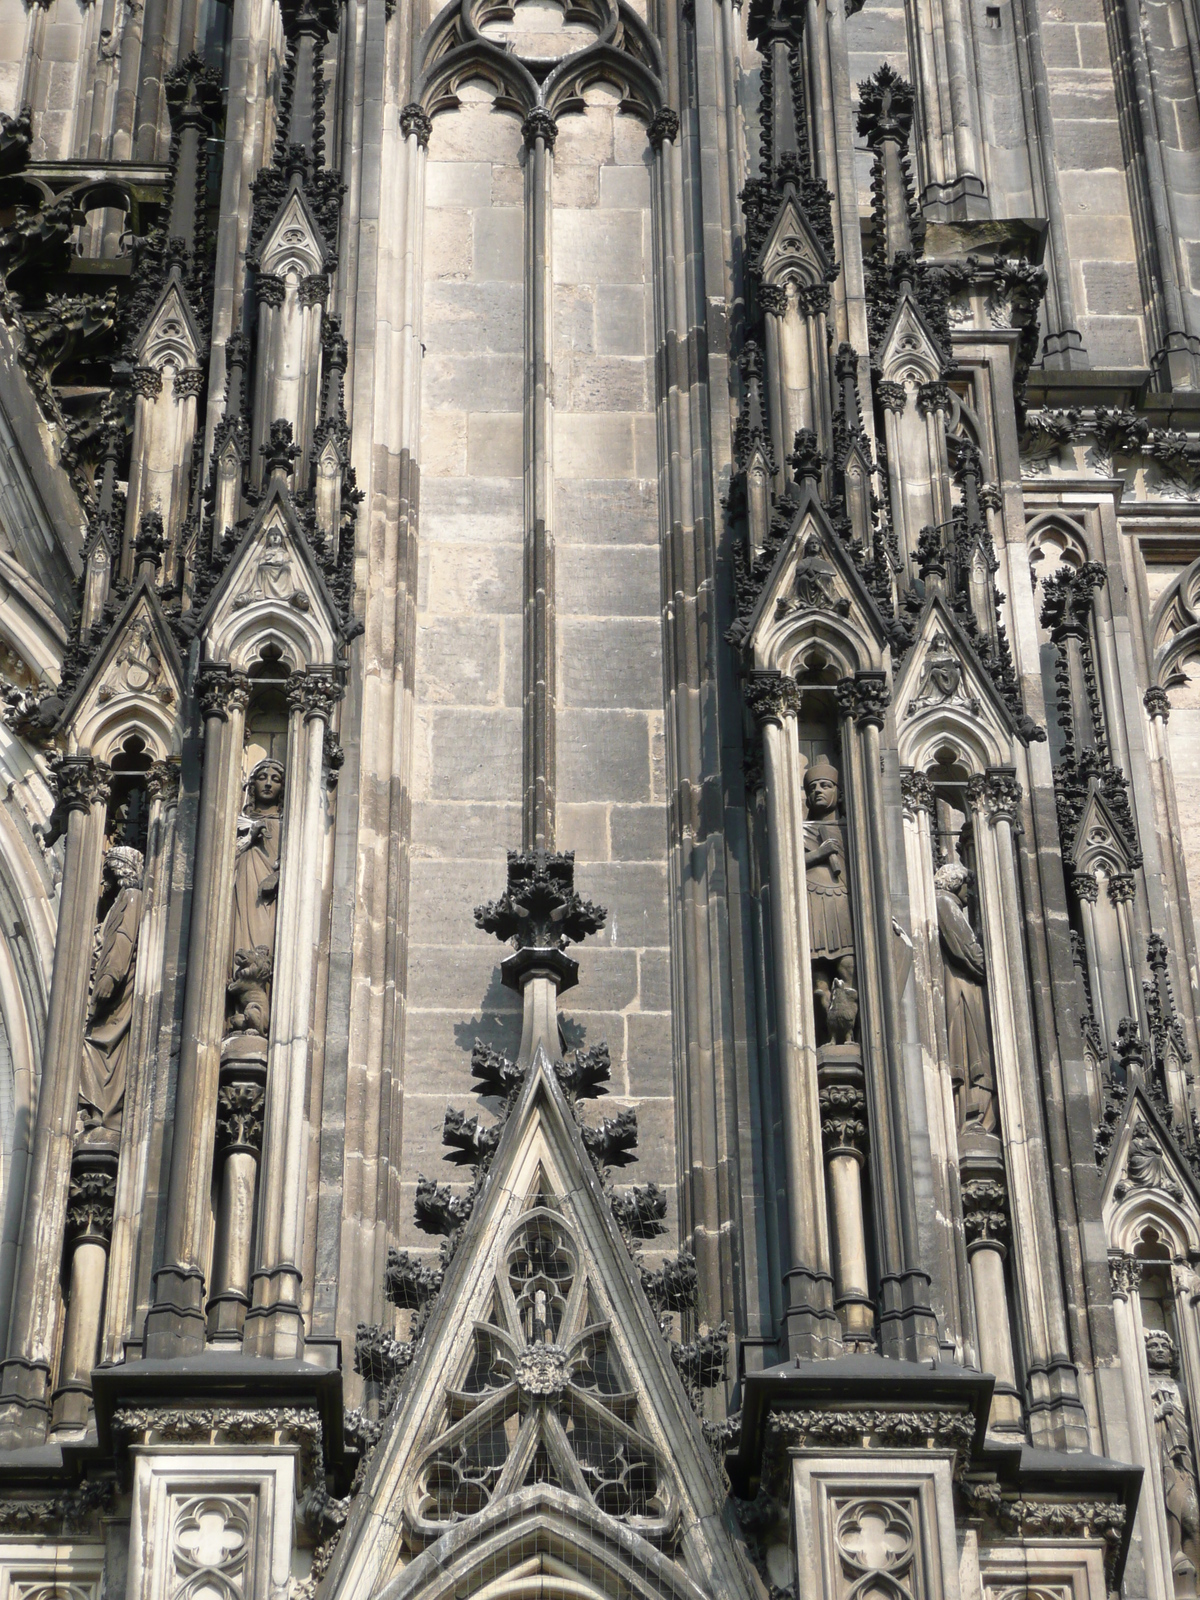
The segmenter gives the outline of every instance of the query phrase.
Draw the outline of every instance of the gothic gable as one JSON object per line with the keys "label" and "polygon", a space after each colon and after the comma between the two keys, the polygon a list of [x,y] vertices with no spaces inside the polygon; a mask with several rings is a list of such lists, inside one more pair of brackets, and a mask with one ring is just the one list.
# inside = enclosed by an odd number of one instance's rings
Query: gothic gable
{"label": "gothic gable", "polygon": [[284,278],[291,272],[301,278],[329,271],[328,250],[322,233],[298,179],[294,177],[290,190],[266,231],[257,255],[259,271]]}
{"label": "gothic gable", "polygon": [[1102,1210],[1111,1227],[1116,1214],[1132,1209],[1161,1209],[1186,1222],[1189,1233],[1200,1238],[1200,1183],[1185,1161],[1161,1114],[1138,1083],[1130,1093],[1125,1112],[1112,1141],[1103,1174]]}
{"label": "gothic gable", "polygon": [[746,655],[757,669],[792,670],[797,648],[815,632],[825,639],[843,673],[879,666],[887,637],[882,618],[863,580],[841,543],[811,481],[803,483],[790,530],[749,618],[745,638]]}
{"label": "gothic gable", "polygon": [[903,382],[907,379],[919,384],[938,380],[941,374],[943,361],[939,347],[915,298],[908,291],[900,297],[881,342],[878,363],[881,374],[889,381]]}
{"label": "gothic gable", "polygon": [[1137,863],[1128,846],[1125,833],[1102,794],[1093,786],[1088,795],[1075,830],[1070,856],[1071,864],[1081,871],[1093,872],[1100,868],[1109,876],[1130,871]]}
{"label": "gothic gable", "polygon": [[831,265],[826,252],[807,219],[793,188],[789,186],[759,256],[758,269],[764,283],[781,284],[794,279],[805,284],[824,283]]}
{"label": "gothic gable", "polygon": [[332,663],[342,632],[337,610],[285,486],[274,480],[196,625],[210,658],[240,663],[240,658],[266,637],[274,637],[295,660],[294,666]]}
{"label": "gothic gable", "polygon": [[142,365],[158,368],[170,363],[180,370],[197,366],[202,342],[178,272],[173,271],[134,343],[134,354]]}
{"label": "gothic gable", "polygon": [[930,597],[918,622],[916,640],[897,675],[894,696],[900,733],[902,765],[925,766],[923,747],[928,740],[954,730],[974,749],[982,766],[1004,765],[1011,761],[1014,737],[1019,735],[1013,716],[988,674],[984,672],[955,615],[941,595]]}
{"label": "gothic gable", "polygon": [[551,1521],[591,1548],[598,1530],[648,1568],[675,1575],[652,1586],[660,1594],[688,1588],[688,1576],[711,1592],[748,1596],[750,1582],[722,1520],[725,1492],[551,1065],[540,1048],[501,1136],[493,1164],[467,1226],[330,1574],[330,1599],[367,1593],[418,1556],[432,1575],[504,1524],[512,1546],[514,1520]]}
{"label": "gothic gable", "polygon": [[84,672],[60,718],[59,728],[66,732],[72,751],[85,751],[106,760],[113,741],[139,731],[163,758],[177,748],[178,709],[183,691],[183,665],[153,584],[140,578],[94,659]]}

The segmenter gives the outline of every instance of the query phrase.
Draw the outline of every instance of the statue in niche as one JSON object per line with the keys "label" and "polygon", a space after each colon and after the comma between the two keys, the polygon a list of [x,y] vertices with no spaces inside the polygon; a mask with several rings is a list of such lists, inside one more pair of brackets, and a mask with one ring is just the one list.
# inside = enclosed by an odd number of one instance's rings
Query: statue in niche
{"label": "statue in niche", "polygon": [[988,1031],[985,994],[986,974],[984,955],[965,910],[971,882],[971,872],[959,863],[948,863],[937,870],[934,879],[939,932],[945,978],[945,999],[949,1056],[959,1132],[997,1133],[994,1075]]}
{"label": "statue in niche", "polygon": [[143,899],[142,883],[143,853],[130,846],[112,847],[105,856],[99,908],[108,907],[97,932],[84,1037],[79,1096],[79,1119],[83,1135],[95,1141],[120,1130],[124,1106],[137,951]]}
{"label": "statue in niche", "polygon": [[233,1008],[231,1022],[233,1030],[266,1033],[269,1010],[269,986],[274,954],[285,770],[281,762],[267,757],[253,768],[246,783],[245,809],[239,820],[234,872],[233,907],[234,970],[229,990]]}
{"label": "statue in niche", "polygon": [[1145,1330],[1147,1364],[1174,1578],[1176,1596],[1194,1596],[1197,1591],[1197,1571],[1200,1564],[1200,1505],[1188,1420],[1180,1388],[1174,1376],[1176,1357],[1174,1341],[1164,1329]]}
{"label": "statue in niche", "polygon": [[804,777],[807,814],[803,834],[813,991],[818,1019],[829,1043],[844,1044],[852,1038],[858,1017],[853,931],[847,882],[843,830],[836,817],[839,791],[838,772],[823,756],[808,767]]}
{"label": "statue in niche", "polygon": [[793,596],[798,607],[832,611],[837,606],[836,573],[832,565],[823,558],[820,538],[813,532],[805,541],[801,558],[796,565],[793,581]]}
{"label": "statue in niche", "polygon": [[283,530],[277,526],[267,530],[251,584],[237,598],[235,605],[244,606],[257,600],[270,599],[289,602],[295,588],[292,578],[292,560],[287,548]]}

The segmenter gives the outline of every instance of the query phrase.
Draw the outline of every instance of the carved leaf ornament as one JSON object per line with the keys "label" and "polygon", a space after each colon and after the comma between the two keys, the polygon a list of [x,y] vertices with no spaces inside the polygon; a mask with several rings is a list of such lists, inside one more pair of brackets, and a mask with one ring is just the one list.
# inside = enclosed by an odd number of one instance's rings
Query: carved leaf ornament
{"label": "carved leaf ornament", "polygon": [[417,1471],[406,1508],[411,1531],[427,1540],[525,1485],[550,1484],[592,1502],[603,1512],[651,1538],[664,1538],[676,1520],[671,1480],[655,1446],[638,1429],[638,1398],[626,1377],[609,1336],[609,1322],[598,1318],[581,1255],[563,1218],[536,1193],[513,1233],[493,1285],[491,1314],[486,1322],[476,1322],[468,1368],[456,1387],[447,1389],[443,1431],[434,1439]]}

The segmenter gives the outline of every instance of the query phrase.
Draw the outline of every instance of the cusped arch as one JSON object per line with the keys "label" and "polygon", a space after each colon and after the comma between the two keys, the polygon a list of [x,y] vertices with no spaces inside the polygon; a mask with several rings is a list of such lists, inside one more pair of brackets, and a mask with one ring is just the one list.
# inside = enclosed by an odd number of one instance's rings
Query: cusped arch
{"label": "cusped arch", "polygon": [[264,600],[233,613],[223,628],[208,640],[207,655],[214,660],[227,660],[236,672],[246,672],[268,652],[279,651],[284,664],[293,670],[333,664],[334,644],[311,612],[305,613],[285,604]]}
{"label": "cusped arch", "polygon": [[598,82],[609,83],[621,96],[618,110],[636,116],[648,124],[662,107],[663,99],[658,77],[642,60],[610,43],[597,43],[576,55],[570,56],[551,73],[543,89],[543,102],[552,116],[556,117],[586,110],[585,96],[587,88]]}
{"label": "cusped arch", "polygon": [[1070,518],[1057,511],[1048,511],[1032,519],[1026,526],[1026,537],[1031,573],[1040,582],[1064,565],[1078,571],[1089,561],[1090,557],[1083,530]]}
{"label": "cusped arch", "polygon": [[450,0],[429,25],[418,47],[414,101],[432,116],[459,108],[458,91],[471,80],[480,80],[487,85],[500,109],[524,115],[538,103],[538,85],[532,74],[517,57],[481,34],[462,0]]}
{"label": "cusped arch", "polygon": [[987,723],[955,708],[937,708],[900,721],[898,745],[898,759],[901,766],[925,773],[936,767],[957,767],[972,775],[981,775],[990,768],[1012,764],[1013,754],[1011,746],[1002,742]]}
{"label": "cusped arch", "polygon": [[1193,1207],[1174,1201],[1164,1191],[1156,1189],[1137,1189],[1115,1204],[1109,1220],[1109,1248],[1138,1257],[1140,1245],[1144,1249],[1144,1236],[1147,1228],[1152,1227],[1163,1241],[1170,1259],[1186,1260],[1191,1253],[1200,1250],[1200,1216]]}
{"label": "cusped arch", "polygon": [[525,1488],[444,1534],[380,1590],[378,1600],[464,1600],[504,1595],[521,1594],[535,1571],[544,1581],[538,1592],[543,1597],[560,1583],[571,1586],[562,1593],[608,1600],[616,1593],[634,1600],[704,1600],[703,1592],[681,1567],[632,1530],[622,1527],[620,1540],[613,1538],[613,1523],[593,1506],[552,1485]]}
{"label": "cusped arch", "polygon": [[89,754],[96,760],[110,764],[131,736],[141,737],[152,762],[161,762],[180,754],[182,745],[182,729],[177,707],[173,703],[165,703],[150,694],[122,697],[116,704],[100,703],[92,711],[71,724],[69,754]]}
{"label": "cusped arch", "polygon": [[831,683],[860,671],[882,669],[884,665],[881,651],[873,639],[857,627],[853,617],[843,617],[833,611],[806,610],[787,614],[760,630],[756,637],[754,667],[759,670],[778,670],[803,682],[819,681]]}

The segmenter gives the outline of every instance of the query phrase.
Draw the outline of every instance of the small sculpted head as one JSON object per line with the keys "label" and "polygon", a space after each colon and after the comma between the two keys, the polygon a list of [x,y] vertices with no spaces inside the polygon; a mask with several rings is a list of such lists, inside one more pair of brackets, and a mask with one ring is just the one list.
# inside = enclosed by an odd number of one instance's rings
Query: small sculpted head
{"label": "small sculpted head", "polygon": [[258,763],[252,771],[248,783],[250,807],[256,811],[277,810],[282,800],[285,780],[285,770],[282,763],[270,757]]}
{"label": "small sculpted head", "polygon": [[815,817],[826,817],[836,812],[839,790],[839,778],[837,770],[822,756],[809,766],[805,772],[804,784],[809,814]]}

